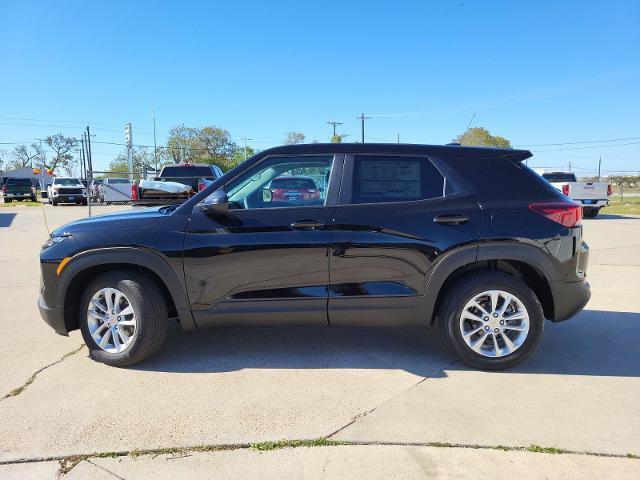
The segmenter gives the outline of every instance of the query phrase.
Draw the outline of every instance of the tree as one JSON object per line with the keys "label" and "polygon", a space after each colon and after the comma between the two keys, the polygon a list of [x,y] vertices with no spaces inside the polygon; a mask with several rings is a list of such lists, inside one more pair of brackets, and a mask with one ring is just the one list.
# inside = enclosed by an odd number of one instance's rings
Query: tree
{"label": "tree", "polygon": [[[150,166],[154,166],[154,160],[152,155],[145,147],[132,147],[132,164],[133,172],[139,173],[143,171],[144,165]],[[109,169],[110,172],[118,172],[125,173],[129,172],[128,158],[126,150],[118,154],[115,159],[110,162]],[[139,175],[135,176],[139,178]]]}
{"label": "tree", "polygon": [[283,141],[283,144],[287,145],[298,144],[304,143],[305,139],[305,135],[303,133],[291,131],[285,134],[285,137]]}
{"label": "tree", "polygon": [[454,141],[456,143],[460,143],[461,145],[472,146],[494,147],[501,148],[512,148],[509,140],[503,137],[491,135],[489,131],[482,127],[474,127],[459,135]]}
{"label": "tree", "polygon": [[33,162],[34,160],[43,158],[42,153],[43,153],[40,145],[34,142],[28,147],[25,145],[21,145],[17,147],[13,150],[13,155],[14,159],[12,167],[16,169],[21,168],[28,166],[34,167]]}
{"label": "tree", "polygon": [[71,174],[74,168],[73,161],[73,155],[71,152],[78,146],[78,139],[71,137],[66,137],[60,133],[52,136],[48,136],[45,140],[46,144],[53,150],[54,154],[50,168],[55,172],[58,166],[69,174]]}
{"label": "tree", "polygon": [[179,125],[170,130],[166,149],[169,157],[176,163],[204,163],[215,164],[226,170],[235,164],[233,158],[238,147],[232,140],[228,131],[214,126],[209,126],[202,128],[196,128]]}
{"label": "tree", "polygon": [[342,142],[344,138],[348,137],[348,135],[346,134],[340,134],[342,135],[337,134],[332,136],[330,140],[331,143],[342,143]]}
{"label": "tree", "polygon": [[[245,151],[244,146],[238,146],[235,151],[233,155],[232,160],[233,165],[230,165],[229,168],[231,168],[236,165],[243,162],[247,158],[251,157],[257,153],[252,147],[248,146],[246,148],[246,158],[245,155]],[[227,171],[224,168],[222,169]]]}

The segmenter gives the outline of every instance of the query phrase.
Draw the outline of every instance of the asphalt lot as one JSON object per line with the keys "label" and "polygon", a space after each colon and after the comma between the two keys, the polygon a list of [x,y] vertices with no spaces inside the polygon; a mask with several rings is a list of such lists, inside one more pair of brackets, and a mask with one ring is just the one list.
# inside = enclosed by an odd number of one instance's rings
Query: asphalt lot
{"label": "asphalt lot", "polygon": [[[0,208],[0,300],[4,314],[0,320],[0,398],[24,385],[19,394],[0,399],[0,478],[124,478],[205,476],[213,478],[284,478],[432,478],[639,478],[640,462],[640,450],[640,218],[605,215],[584,222],[585,236],[591,248],[589,272],[593,298],[583,312],[568,322],[548,325],[540,348],[523,366],[506,372],[490,373],[471,370],[461,365],[437,339],[420,331],[393,329],[313,329],[301,328],[227,329],[186,334],[174,329],[163,351],[153,359],[131,369],[114,369],[89,360],[83,344],[79,331],[68,337],[57,336],[40,318],[35,304],[39,286],[38,252],[50,229],[86,215],[86,207],[18,207]],[[261,451],[246,445],[282,439],[320,439],[359,444],[289,448]],[[571,454],[536,453],[518,450],[533,445],[576,452]],[[97,207],[96,212],[114,211],[124,207]],[[98,452],[99,456],[58,459]],[[158,448],[153,454],[134,452]]]}

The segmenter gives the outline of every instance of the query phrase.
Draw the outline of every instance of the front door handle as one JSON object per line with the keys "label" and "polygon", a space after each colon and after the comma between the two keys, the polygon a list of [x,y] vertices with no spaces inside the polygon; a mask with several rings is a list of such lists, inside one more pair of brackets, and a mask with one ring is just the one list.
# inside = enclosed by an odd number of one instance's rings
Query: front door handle
{"label": "front door handle", "polygon": [[297,230],[312,230],[319,229],[325,226],[325,223],[321,221],[313,219],[308,220],[300,220],[295,222],[290,225],[291,228]]}
{"label": "front door handle", "polygon": [[436,223],[446,225],[462,225],[468,221],[468,217],[464,215],[460,214],[444,214],[446,215],[441,215],[434,218],[433,221]]}

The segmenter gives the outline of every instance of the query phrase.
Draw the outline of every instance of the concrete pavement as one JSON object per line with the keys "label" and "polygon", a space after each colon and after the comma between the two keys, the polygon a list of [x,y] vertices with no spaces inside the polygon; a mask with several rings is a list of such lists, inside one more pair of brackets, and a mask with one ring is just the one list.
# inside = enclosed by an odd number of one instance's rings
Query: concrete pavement
{"label": "concrete pavement", "polygon": [[[306,439],[330,436],[334,440],[364,442],[369,445],[284,449],[259,453],[250,449],[221,452],[191,453],[182,457],[99,458],[81,462],[65,475],[74,478],[99,478],[107,469],[123,479],[188,471],[195,477],[217,471],[219,478],[250,477],[252,472],[264,472],[264,478],[300,477],[359,478],[423,478],[429,475],[440,478],[507,478],[503,472],[523,472],[515,478],[585,478],[575,472],[603,472],[599,477],[634,478],[631,473],[640,471],[640,460],[631,459],[462,448],[375,446],[375,442],[424,444],[434,442],[489,446],[526,447],[532,444],[581,452],[640,455],[640,415],[637,408],[640,386],[640,218],[605,216],[585,221],[585,235],[591,247],[589,278],[593,288],[592,302],[576,319],[560,324],[548,324],[539,350],[523,366],[507,372],[489,373],[466,369],[435,339],[419,331],[372,329],[231,329],[187,334],[174,330],[164,350],[155,358],[127,371],[106,367],[86,358],[86,349],[60,360],[83,343],[77,331],[68,338],[57,336],[40,320],[35,303],[39,283],[37,252],[48,230],[86,213],[86,207],[44,207],[0,208],[0,293],[6,314],[0,321],[0,371],[0,397],[26,383],[33,373],[49,365],[20,394],[1,400],[0,477],[52,478],[59,462],[11,463],[17,461],[110,451],[258,442],[285,438]],[[100,211],[113,211],[119,207],[100,207]]]}

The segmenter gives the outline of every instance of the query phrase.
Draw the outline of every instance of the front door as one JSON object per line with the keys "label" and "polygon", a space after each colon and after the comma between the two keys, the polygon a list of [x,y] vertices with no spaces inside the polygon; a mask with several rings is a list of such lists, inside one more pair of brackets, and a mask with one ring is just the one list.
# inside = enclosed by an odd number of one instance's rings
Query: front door
{"label": "front door", "polygon": [[[279,324],[284,325],[327,325],[327,306],[329,275],[328,249],[330,242],[330,224],[337,200],[335,185],[339,185],[342,156],[290,156],[268,157],[226,184],[224,188],[229,200],[229,215],[214,216],[203,213],[198,206],[194,208],[185,240],[184,257],[185,276],[192,309],[198,326]],[[300,195],[280,195],[282,184],[303,185],[309,187]]]}

